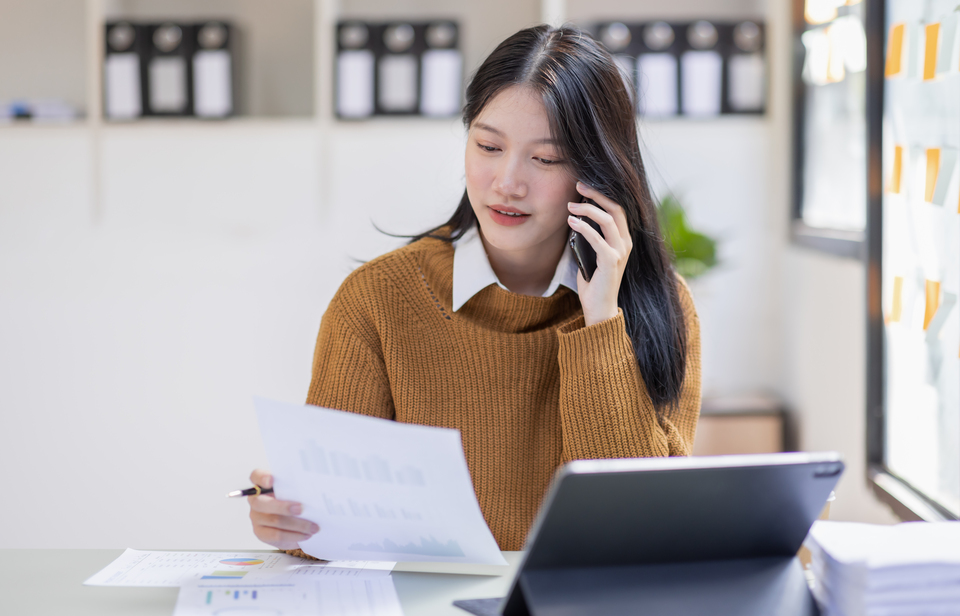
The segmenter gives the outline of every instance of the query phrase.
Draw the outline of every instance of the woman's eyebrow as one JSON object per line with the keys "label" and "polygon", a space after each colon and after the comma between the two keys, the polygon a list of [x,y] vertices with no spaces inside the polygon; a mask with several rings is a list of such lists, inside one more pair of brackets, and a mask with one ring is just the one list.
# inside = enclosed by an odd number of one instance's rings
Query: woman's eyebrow
{"label": "woman's eyebrow", "polygon": [[[501,131],[487,124],[480,122],[474,122],[473,125],[477,129],[486,131],[494,134],[502,138],[506,138],[506,135]],[[543,139],[537,140],[533,143],[542,144],[556,145],[556,140],[549,138],[545,138]]]}

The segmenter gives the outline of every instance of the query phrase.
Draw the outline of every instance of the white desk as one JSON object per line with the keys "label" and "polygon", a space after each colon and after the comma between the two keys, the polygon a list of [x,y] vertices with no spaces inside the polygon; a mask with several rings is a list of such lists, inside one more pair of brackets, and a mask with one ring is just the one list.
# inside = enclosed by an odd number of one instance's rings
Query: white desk
{"label": "white desk", "polygon": [[[8,550],[0,550],[0,613],[20,616],[45,615],[73,616],[171,616],[175,605],[178,588],[84,587],[82,582],[117,558],[124,550]],[[498,577],[428,573],[394,572],[394,582],[406,616],[468,616],[467,612],[453,606],[452,600],[505,596],[513,573],[519,563],[521,552],[504,552],[504,556],[511,565],[508,574]]]}

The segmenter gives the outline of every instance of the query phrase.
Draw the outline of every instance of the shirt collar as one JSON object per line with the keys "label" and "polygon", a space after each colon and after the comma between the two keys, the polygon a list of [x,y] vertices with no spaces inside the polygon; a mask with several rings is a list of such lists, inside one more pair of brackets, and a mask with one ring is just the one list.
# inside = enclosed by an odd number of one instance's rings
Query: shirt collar
{"label": "shirt collar", "polygon": [[[458,311],[467,301],[483,289],[494,283],[504,290],[508,290],[498,279],[491,266],[476,225],[472,225],[454,244],[453,285],[452,296],[454,312]],[[563,252],[554,276],[542,297],[548,297],[554,294],[561,285],[577,293],[577,264],[568,245]]]}

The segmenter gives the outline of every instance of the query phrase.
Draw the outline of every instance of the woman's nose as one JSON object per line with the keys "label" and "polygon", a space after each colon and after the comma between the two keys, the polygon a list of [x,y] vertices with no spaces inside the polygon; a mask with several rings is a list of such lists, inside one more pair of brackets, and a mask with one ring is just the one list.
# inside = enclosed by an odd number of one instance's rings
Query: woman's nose
{"label": "woman's nose", "polygon": [[527,190],[527,184],[522,176],[519,161],[513,160],[506,156],[496,176],[494,183],[494,189],[502,196],[515,199],[520,199],[526,196]]}

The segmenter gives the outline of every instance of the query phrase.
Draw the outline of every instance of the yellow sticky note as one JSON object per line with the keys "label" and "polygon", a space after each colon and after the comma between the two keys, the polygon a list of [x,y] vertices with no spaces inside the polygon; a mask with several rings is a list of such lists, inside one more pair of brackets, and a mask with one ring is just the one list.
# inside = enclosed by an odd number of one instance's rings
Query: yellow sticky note
{"label": "yellow sticky note", "polygon": [[940,158],[941,152],[940,148],[928,148],[926,152],[927,161],[926,170],[925,195],[924,199],[927,203],[932,202],[937,182],[940,166]]}
{"label": "yellow sticky note", "polygon": [[923,75],[925,81],[933,80],[936,75],[938,43],[940,27],[940,23],[929,24],[925,27],[926,35]]}
{"label": "yellow sticky note", "polygon": [[890,316],[890,322],[900,322],[902,315],[902,300],[903,278],[899,276],[894,278],[893,285],[893,289],[892,308]]}
{"label": "yellow sticky note", "polygon": [[905,24],[901,23],[892,26],[889,37],[889,42],[888,53],[886,61],[885,76],[889,78],[900,74],[902,70],[902,62]]}
{"label": "yellow sticky note", "polygon": [[923,329],[927,330],[939,307],[940,291],[940,281],[925,280],[925,285],[926,297]]}
{"label": "yellow sticky note", "polygon": [[901,193],[901,183],[903,163],[903,147],[897,144],[895,147],[892,173],[889,184],[889,192],[897,194]]}

